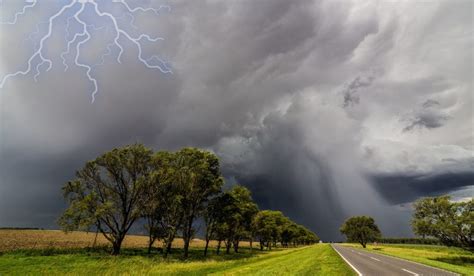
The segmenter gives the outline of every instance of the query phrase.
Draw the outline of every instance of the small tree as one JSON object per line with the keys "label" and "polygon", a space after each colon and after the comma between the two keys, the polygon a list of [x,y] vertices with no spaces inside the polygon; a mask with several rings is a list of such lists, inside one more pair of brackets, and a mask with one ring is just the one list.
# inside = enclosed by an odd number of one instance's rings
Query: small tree
{"label": "small tree", "polygon": [[375,223],[373,218],[366,216],[355,216],[347,219],[341,227],[340,232],[345,235],[349,241],[354,242],[358,242],[365,248],[367,243],[374,241],[382,235],[378,227]]}
{"label": "small tree", "polygon": [[430,197],[421,199],[414,203],[414,207],[415,211],[413,215],[412,226],[415,233],[422,236],[431,236],[439,239],[444,244],[450,246],[459,246],[470,250],[474,250],[474,200],[463,202],[451,202],[449,196],[441,196],[439,197]]}
{"label": "small tree", "polygon": [[59,220],[60,226],[66,231],[85,229],[95,226],[112,245],[112,254],[119,254],[123,240],[132,225],[141,215],[141,200],[147,178],[149,174],[152,151],[140,144],[136,144],[115,149],[100,156],[94,160],[87,162],[83,169],[79,170],[76,174],[77,178],[67,183],[63,188],[64,196],[70,205]]}

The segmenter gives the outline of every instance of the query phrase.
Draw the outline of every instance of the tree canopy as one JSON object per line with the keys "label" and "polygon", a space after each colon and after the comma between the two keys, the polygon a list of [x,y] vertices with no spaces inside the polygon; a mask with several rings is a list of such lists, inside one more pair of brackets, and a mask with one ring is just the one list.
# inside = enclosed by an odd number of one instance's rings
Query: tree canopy
{"label": "tree canopy", "polygon": [[355,216],[346,220],[340,228],[340,232],[345,235],[350,242],[358,242],[365,248],[367,243],[374,241],[381,236],[381,233],[373,218],[366,216]]}
{"label": "tree canopy", "polygon": [[437,238],[442,243],[449,246],[458,246],[474,251],[474,199],[463,202],[451,202],[449,196],[441,196],[439,197],[429,197],[421,199],[414,203],[414,212],[412,222],[413,231],[418,235],[423,236],[431,236]]}
{"label": "tree canopy", "polygon": [[251,246],[254,239],[258,239],[262,246],[270,249],[278,244],[284,246],[310,244],[320,240],[313,232],[293,222],[278,211],[264,210],[260,212],[257,204],[253,201],[250,190],[241,185],[235,185],[227,191],[222,191],[224,179],[221,175],[219,160],[215,154],[195,148],[184,148],[175,152],[163,151],[156,152],[140,144],[134,144],[111,150],[86,163],[84,167],[76,172],[76,178],[63,186],[64,195],[69,205],[58,221],[65,231],[97,229],[112,245],[112,254],[119,254],[122,242],[132,226],[138,221],[142,221],[149,237],[148,251],[150,254],[156,240],[162,241],[163,251],[165,256],[171,252],[172,244],[177,236],[182,236],[184,243],[183,249],[184,257],[188,256],[189,244],[197,233],[196,222],[200,219],[204,220],[206,245],[204,253],[207,254],[209,242],[212,238],[218,241],[217,254],[223,241],[229,254],[232,247],[235,252],[239,252],[239,245],[242,240],[250,241]]}

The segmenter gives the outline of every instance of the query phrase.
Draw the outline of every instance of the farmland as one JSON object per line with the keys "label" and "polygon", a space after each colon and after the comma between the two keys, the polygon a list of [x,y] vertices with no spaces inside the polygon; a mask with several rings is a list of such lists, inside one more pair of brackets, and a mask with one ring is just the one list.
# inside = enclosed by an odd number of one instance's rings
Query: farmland
{"label": "farmland", "polygon": [[[459,248],[433,245],[420,245],[398,244],[380,244],[378,245],[367,245],[366,250],[376,253],[384,254],[401,258],[439,268],[465,275],[474,275],[474,254],[468,251]],[[362,248],[359,244],[345,244],[347,245]]]}
{"label": "farmland", "polygon": [[[76,231],[74,232],[65,233],[59,230],[0,230],[0,252],[10,251],[24,249],[44,249],[59,248],[63,249],[68,248],[79,248],[92,247],[95,239],[95,233],[89,233]],[[147,246],[148,239],[146,236],[136,235],[126,235],[123,246],[126,248],[143,248]],[[100,233],[97,237],[96,246],[100,247],[108,245],[109,243]],[[203,247],[205,241],[198,239],[191,240],[191,247]],[[173,248],[183,248],[183,239],[175,239],[173,243]],[[242,242],[243,247],[249,244],[245,242]],[[215,242],[211,241],[210,246],[214,246]],[[161,245],[157,241],[156,246]]]}
{"label": "farmland", "polygon": [[146,255],[146,237],[128,235],[124,243],[124,248],[121,256],[110,256],[104,246],[106,241],[99,237],[98,242],[99,246],[94,249],[90,248],[93,242],[95,235],[91,233],[75,232],[66,235],[60,231],[10,230],[0,230],[0,250],[4,251],[0,254],[0,274],[86,274],[103,274],[108,275],[125,274],[140,275],[144,274],[163,275],[180,275],[184,274],[203,275],[213,274],[220,275],[235,275],[243,272],[247,275],[286,275],[290,274],[307,275],[355,275],[352,271],[328,244],[320,244],[298,248],[278,249],[268,251],[250,250],[245,243],[240,253],[216,255],[213,251],[206,259],[202,253],[203,240],[193,240],[189,258],[184,262],[181,256],[181,240],[175,240],[176,247],[168,259],[159,254]]}

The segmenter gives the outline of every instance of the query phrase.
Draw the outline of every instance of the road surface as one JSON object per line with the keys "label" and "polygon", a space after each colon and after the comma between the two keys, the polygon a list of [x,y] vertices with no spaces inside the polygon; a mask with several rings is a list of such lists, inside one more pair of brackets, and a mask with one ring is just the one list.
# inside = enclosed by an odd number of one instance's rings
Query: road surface
{"label": "road surface", "polygon": [[459,275],[457,274],[439,269],[405,260],[380,254],[371,253],[364,250],[333,244],[332,246],[341,257],[360,275],[395,275],[414,276],[418,275],[445,276]]}

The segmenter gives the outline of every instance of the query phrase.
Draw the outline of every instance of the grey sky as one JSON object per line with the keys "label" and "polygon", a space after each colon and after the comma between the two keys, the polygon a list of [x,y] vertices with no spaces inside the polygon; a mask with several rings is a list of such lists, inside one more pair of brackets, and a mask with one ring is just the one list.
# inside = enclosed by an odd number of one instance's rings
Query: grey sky
{"label": "grey sky", "polygon": [[[59,189],[84,162],[111,148],[138,141],[158,149],[175,149],[185,146],[203,147],[213,151],[221,157],[224,174],[230,183],[239,182],[251,188],[261,207],[282,210],[296,220],[309,226],[326,240],[339,238],[337,228],[348,215],[363,214],[374,216],[387,236],[410,235],[409,222],[410,211],[406,204],[421,196],[452,192],[457,197],[472,197],[474,181],[473,86],[473,1],[312,1],[300,0],[224,1],[203,1],[129,1],[134,8],[140,2],[144,7],[170,4],[173,11],[157,16],[152,12],[138,13],[134,22],[140,31],[164,37],[164,41],[149,44],[144,48],[145,54],[158,54],[172,65],[173,75],[145,68],[136,58],[137,51],[133,44],[125,41],[122,64],[117,64],[112,55],[106,57],[105,64],[92,72],[97,79],[99,90],[95,102],[91,104],[90,86],[83,68],[72,67],[65,73],[60,54],[66,46],[64,39],[67,16],[60,17],[51,38],[46,41],[48,57],[53,61],[52,70],[41,73],[36,83],[32,74],[9,79],[0,91],[0,226],[32,226],[55,227],[55,221],[64,206]],[[41,0],[26,16],[20,16],[17,25],[0,25],[0,76],[23,68],[34,49],[33,42],[25,40],[35,30],[35,26],[61,7],[56,1]],[[103,28],[83,49],[82,62],[97,62],[113,36]],[[9,20],[19,6],[15,1],[4,1],[1,13],[3,21]],[[109,9],[120,15],[123,11],[119,4],[98,0],[100,7]],[[111,23],[95,19],[90,12],[85,18],[98,25]],[[125,15],[121,20],[131,33],[136,32]]]}

